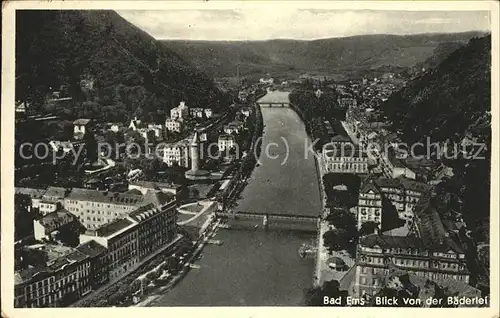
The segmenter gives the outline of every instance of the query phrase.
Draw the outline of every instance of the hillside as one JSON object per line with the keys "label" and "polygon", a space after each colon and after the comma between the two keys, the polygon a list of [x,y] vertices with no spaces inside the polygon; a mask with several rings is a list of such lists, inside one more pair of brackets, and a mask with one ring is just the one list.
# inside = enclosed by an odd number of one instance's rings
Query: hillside
{"label": "hillside", "polygon": [[[472,39],[468,44],[452,53],[434,69],[411,82],[404,88],[390,97],[381,107],[389,120],[393,122],[393,128],[402,132],[403,140],[409,144],[420,141],[426,144],[426,137],[432,142],[451,142],[448,158],[444,158],[445,163],[453,168],[455,176],[439,186],[443,193],[452,193],[448,208],[457,209],[461,211],[468,226],[478,240],[487,240],[489,235],[491,141],[491,36]],[[459,154],[463,148],[459,145],[465,136],[477,143],[484,143],[487,147],[474,158],[463,157]],[[458,151],[452,150],[454,144],[458,146]]]}
{"label": "hillside", "polygon": [[[191,106],[219,106],[220,93],[216,88],[212,80],[187,62],[176,53],[166,48],[149,35],[128,22],[112,11],[42,11],[27,10],[17,11],[16,22],[16,99],[31,101],[35,109],[55,112],[67,118],[84,117],[101,118],[107,120],[123,120],[131,117],[136,113],[152,119],[162,118],[162,115],[181,100],[185,100]],[[60,97],[67,96],[72,97],[72,101],[64,103],[47,103],[46,95],[54,91],[60,91]]]}
{"label": "hillside", "polygon": [[368,35],[307,41],[295,40],[243,41],[238,42],[224,41],[217,42],[203,41],[161,41],[164,45],[180,54],[195,65],[212,75],[217,77],[236,76],[236,66],[240,64],[240,72],[244,75],[262,75],[268,72],[276,75],[291,74],[298,74],[306,72],[333,73],[349,70],[374,69],[389,65],[395,67],[410,67],[431,57],[440,43],[466,43],[470,38],[482,34],[477,32],[468,32],[453,34],[431,34],[400,36],[396,35]]}

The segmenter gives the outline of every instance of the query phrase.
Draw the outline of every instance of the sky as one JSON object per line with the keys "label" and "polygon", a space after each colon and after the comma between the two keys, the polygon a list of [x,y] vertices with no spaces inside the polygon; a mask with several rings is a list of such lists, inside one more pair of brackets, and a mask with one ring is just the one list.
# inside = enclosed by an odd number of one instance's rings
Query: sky
{"label": "sky", "polygon": [[195,10],[139,11],[135,10],[123,11],[117,11],[121,16],[150,34],[157,39],[184,40],[208,40],[212,41],[229,40],[263,40],[280,38],[309,40],[314,39],[369,34],[407,34],[430,33],[448,33],[470,31],[490,31],[490,16],[488,11],[404,11],[332,10],[312,10],[288,8],[283,7],[278,10],[261,10],[253,9],[231,10]]}

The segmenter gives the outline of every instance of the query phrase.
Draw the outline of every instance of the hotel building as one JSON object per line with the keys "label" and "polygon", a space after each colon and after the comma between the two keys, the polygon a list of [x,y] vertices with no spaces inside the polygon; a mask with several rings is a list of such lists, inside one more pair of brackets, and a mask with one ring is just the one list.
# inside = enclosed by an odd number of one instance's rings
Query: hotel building
{"label": "hotel building", "polygon": [[19,308],[44,307],[62,307],[70,304],[85,295],[91,292],[92,288],[90,278],[90,274],[91,262],[89,257],[76,249],[59,245],[41,244],[30,247],[31,251],[24,253],[40,253],[45,261],[30,265],[23,269],[15,272],[14,283],[15,281],[14,307]]}
{"label": "hotel building", "polygon": [[159,191],[155,193],[158,201],[157,205],[153,203],[138,208],[122,218],[114,220],[94,230],[90,230],[80,236],[80,243],[82,244],[93,240],[107,248],[107,253],[109,268],[109,276],[110,280],[115,280],[124,274],[136,268],[142,260],[161,247],[172,241],[176,234],[176,204],[175,197],[171,194],[163,193]]}
{"label": "hotel building", "polygon": [[382,217],[382,194],[380,190],[370,178],[369,180],[362,185],[359,192],[358,203],[358,208],[357,226],[358,230],[361,229],[363,223],[369,222],[373,222],[378,223],[380,229],[381,229]]}
{"label": "hotel building", "polygon": [[419,201],[415,209],[415,222],[408,236],[394,236],[375,233],[361,238],[357,248],[356,265],[350,270],[354,272],[354,279],[349,288],[349,293],[355,297],[360,297],[364,295],[375,295],[381,287],[381,276],[387,275],[390,269],[399,269],[436,281],[450,279],[468,283],[470,274],[466,266],[465,253],[463,248],[456,238],[454,234],[449,232],[444,226],[437,211],[430,202],[430,193],[426,193]]}

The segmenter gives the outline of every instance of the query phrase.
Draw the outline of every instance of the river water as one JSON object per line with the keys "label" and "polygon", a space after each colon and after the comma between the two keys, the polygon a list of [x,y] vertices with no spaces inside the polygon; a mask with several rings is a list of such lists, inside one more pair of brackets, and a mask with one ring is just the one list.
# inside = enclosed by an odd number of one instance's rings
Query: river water
{"label": "river water", "polygon": [[[247,221],[253,225],[238,229],[234,226],[230,229],[220,229],[215,238],[223,241],[223,246],[209,245],[205,247],[202,259],[196,263],[202,268],[191,270],[177,286],[150,305],[153,306],[298,306],[303,304],[304,290],[312,285],[314,270],[314,259],[300,259],[298,249],[302,243],[311,243],[316,233],[279,228],[271,223],[269,231],[264,231],[261,224],[255,221]],[[307,138],[304,125],[293,110],[286,108],[262,108],[264,127],[260,164],[256,168],[238,203],[236,210],[263,213],[275,213],[317,215],[322,211],[316,169],[312,153],[304,155],[305,142]],[[239,226],[243,221],[237,221]]]}

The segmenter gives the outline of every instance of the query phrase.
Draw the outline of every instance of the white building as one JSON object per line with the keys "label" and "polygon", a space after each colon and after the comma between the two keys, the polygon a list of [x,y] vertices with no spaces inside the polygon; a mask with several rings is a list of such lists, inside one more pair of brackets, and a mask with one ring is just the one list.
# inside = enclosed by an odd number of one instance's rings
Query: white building
{"label": "white building", "polygon": [[163,148],[158,149],[159,153],[162,157],[164,162],[169,166],[172,166],[176,164],[180,166],[188,168],[189,166],[189,141],[185,139],[175,143],[163,145]]}
{"label": "white building", "polygon": [[45,215],[55,212],[58,208],[58,204],[54,202],[42,200],[39,203],[39,211],[42,215],[46,216]]}
{"label": "white building", "polygon": [[133,129],[131,130],[135,131],[140,128],[142,127],[142,123],[141,121],[136,118],[138,117],[134,117],[134,119],[132,119],[129,125],[129,129]]}
{"label": "white building", "polygon": [[90,124],[91,120],[89,119],[78,119],[73,122],[74,128],[74,138],[77,139],[81,139],[89,129]]}
{"label": "white building", "polygon": [[171,109],[170,112],[170,118],[173,119],[185,120],[189,115],[189,109],[186,105],[184,101],[181,101],[179,105],[178,106]]}
{"label": "white building", "polygon": [[127,180],[130,182],[137,180],[143,176],[144,174],[142,170],[140,169],[134,169],[129,172],[127,176]]}
{"label": "white building", "polygon": [[45,238],[49,239],[54,232],[70,223],[76,222],[76,217],[65,209],[56,212],[50,213],[39,219],[33,220],[34,230],[34,238],[39,241]]}
{"label": "white building", "polygon": [[161,125],[152,124],[148,124],[148,130],[154,132],[154,136],[157,141],[159,141],[163,140],[163,126]]}
{"label": "white building", "polygon": [[226,134],[230,134],[234,133],[237,134],[242,130],[243,126],[243,124],[237,121],[234,121],[230,123],[226,125],[225,124],[223,129]]}
{"label": "white building", "polygon": [[274,83],[274,79],[272,78],[264,79],[266,78],[260,78],[259,82],[262,84],[272,84]]}
{"label": "white building", "polygon": [[204,112],[203,108],[190,108],[189,111],[191,117],[196,118],[202,118],[203,116],[203,112]]}
{"label": "white building", "polygon": [[119,130],[119,126],[116,124],[110,124],[109,129],[111,131],[115,133],[117,133]]}
{"label": "white building", "polygon": [[225,149],[230,149],[234,147],[235,147],[236,143],[235,139],[233,135],[225,134],[221,135],[220,135],[218,139],[218,147],[220,152],[227,150]]}
{"label": "white building", "polygon": [[208,108],[207,108],[205,109],[204,110],[206,119],[207,118],[212,118],[213,114],[212,109]]}
{"label": "white building", "polygon": [[182,130],[182,122],[176,119],[168,118],[167,118],[165,122],[165,126],[167,130],[167,131],[171,131],[180,133]]}
{"label": "white building", "polygon": [[241,109],[241,113],[247,118],[250,116],[251,112],[251,108],[246,107]]}

